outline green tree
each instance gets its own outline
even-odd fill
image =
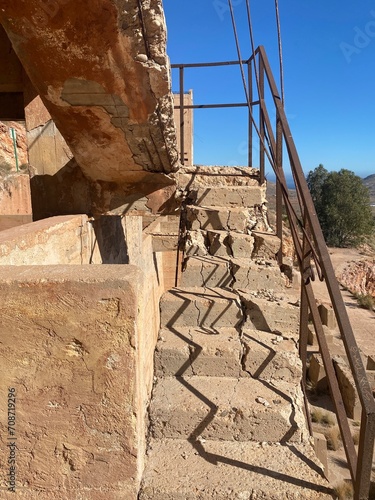
[[[324,213],[322,213],[322,194],[323,186],[327,179],[329,173],[321,163],[315,170],[309,172],[307,178],[307,183],[315,206],[319,220],[322,221],[323,219]]]
[[[371,235],[374,230],[374,221],[371,210],[368,190],[363,184],[362,179],[349,170],[343,169],[338,172],[329,172],[320,164],[314,171],[308,172],[307,181],[313,199],[326,242],[329,246],[346,247],[355,246],[362,242],[366,236]]]

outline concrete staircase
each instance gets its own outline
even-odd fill
[[[149,441],[147,461],[139,498],[143,500],[212,499],[299,499],[332,498],[331,490],[323,477],[306,428],[300,382],[302,372],[296,345],[298,334],[298,307],[295,298],[287,294],[289,282],[276,265],[275,255],[281,243],[269,232],[262,208],[265,194],[260,186],[206,186],[195,193],[199,206],[187,206],[186,256],[180,287],[168,291],[161,299],[161,328],[155,355],[155,383],[149,411]],[[222,206],[211,206],[221,200]]]

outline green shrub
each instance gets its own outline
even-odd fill
[[[331,427],[326,430],[324,434],[327,440],[327,448],[330,450],[336,451],[340,449],[341,445],[341,438],[340,431],[338,426],[334,426],[336,427]]]
[[[370,311],[374,309],[375,305],[375,303],[373,297],[369,294],[357,294],[355,295],[358,305],[362,308],[370,310]]]
[[[347,481],[343,481],[343,482],[336,486],[335,488],[335,492],[337,496],[338,500],[341,500],[352,499],[354,494],[353,488],[351,482]]]

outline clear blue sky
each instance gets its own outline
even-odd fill
[[[284,56],[286,111],[305,173],[322,163],[329,170],[349,169],[362,176],[375,173],[375,3],[371,0],[279,0]],[[179,63],[235,60],[237,56],[227,0],[163,0],[168,28],[168,53],[172,63]],[[195,164],[232,164],[245,165],[247,160],[246,140],[247,136],[245,110],[197,110],[194,115],[195,125]],[[187,71],[185,90],[193,89],[195,103],[245,101],[239,68]],[[250,2],[252,11],[256,45],[265,45],[276,78],[278,76],[278,55],[274,4],[274,0],[254,0]],[[245,0],[233,0],[239,31],[243,58],[249,58],[250,52]],[[177,71],[172,76],[174,90],[178,90]]]

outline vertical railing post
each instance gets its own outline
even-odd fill
[[[281,244],[280,249],[277,255],[278,264],[282,266],[283,260],[283,228],[282,211],[283,205],[282,201],[283,199],[281,185],[277,177],[276,182],[276,234],[280,240]],[[276,124],[276,167],[280,172],[283,168],[283,136],[282,125],[279,118],[277,113]]]
[[[182,165],[186,164],[185,163],[185,145],[184,122],[184,70],[184,66],[180,66],[179,70],[180,88],[180,160]]]
[[[366,410],[363,406],[362,413],[358,454],[357,474],[354,491],[354,500],[360,500],[369,498],[369,485],[371,482],[371,478],[374,447],[375,423],[375,414],[366,415]]]
[[[249,91],[248,116],[248,166],[252,168],[253,160],[253,125],[252,121],[253,111],[253,89],[252,66],[252,59],[250,58],[247,63],[248,69],[248,87]]]
[[[265,76],[264,63],[260,53],[259,54],[259,108],[259,120],[260,142],[260,156],[259,161],[260,177],[260,181],[262,185],[265,180],[265,150],[264,146],[265,134],[265,129],[262,105],[264,98],[264,90]]]

